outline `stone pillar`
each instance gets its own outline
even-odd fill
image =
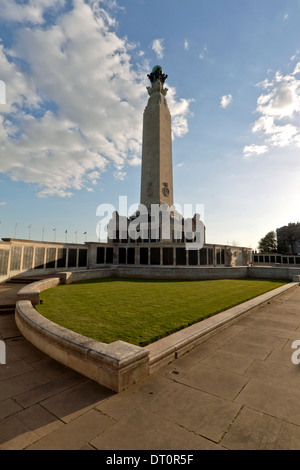
[[[168,90],[164,87],[164,83],[167,76],[163,74],[161,66],[156,66],[148,76],[151,82],[152,87],[147,87],[149,98],[148,103],[145,109],[143,119],[143,137],[142,154],[141,197],[140,202],[150,209],[151,204],[166,204],[169,206],[173,206],[173,185],[172,152],[171,117],[165,96]]]

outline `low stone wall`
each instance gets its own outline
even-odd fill
[[[40,304],[40,294],[41,292],[50,288],[58,286],[61,282],[61,279],[59,277],[51,278],[29,284],[22,288],[20,290],[17,294],[17,300],[26,300],[30,301],[32,305],[36,305]]]
[[[43,352],[57,361],[108,388],[116,392],[120,392],[149,375],[149,350],[121,341],[117,341],[110,344],[101,343],[62,327],[48,320],[36,311],[29,300],[17,301],[15,317],[17,326],[24,337]]]
[[[253,266],[248,268],[248,273],[246,277],[253,278],[258,278],[279,279],[292,280],[295,275],[300,275],[300,268],[295,268],[279,266],[278,267],[266,266]]]
[[[66,272],[59,273],[59,276],[63,279],[63,283],[67,284],[75,282],[87,280],[92,279],[116,277],[117,267],[113,266],[110,266],[98,269],[82,270],[78,271]]]
[[[159,266],[155,267],[131,266],[118,266],[115,274],[119,277],[165,279],[195,280],[208,279],[239,279],[248,277],[247,267],[189,267],[191,266],[183,267],[169,267]]]

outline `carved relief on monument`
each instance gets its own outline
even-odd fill
[[[154,196],[153,195],[153,184],[152,182],[148,182],[147,191],[147,193],[148,197]]]
[[[168,197],[169,195],[169,191],[168,184],[167,182],[163,182],[162,185],[162,193],[164,197]]]

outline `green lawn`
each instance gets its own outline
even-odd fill
[[[143,346],[176,331],[282,285],[287,281],[258,279],[226,280],[180,281],[118,279],[98,279],[80,282],[68,285],[64,285],[49,289],[41,293],[41,304],[36,307],[41,314],[56,323],[81,334],[105,343],[121,340],[138,345]]]

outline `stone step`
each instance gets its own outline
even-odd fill
[[[15,313],[15,304],[9,304],[7,305],[0,305],[0,315],[5,314],[11,314]]]
[[[28,284],[42,280],[42,278],[12,278],[5,283],[10,284]]]

